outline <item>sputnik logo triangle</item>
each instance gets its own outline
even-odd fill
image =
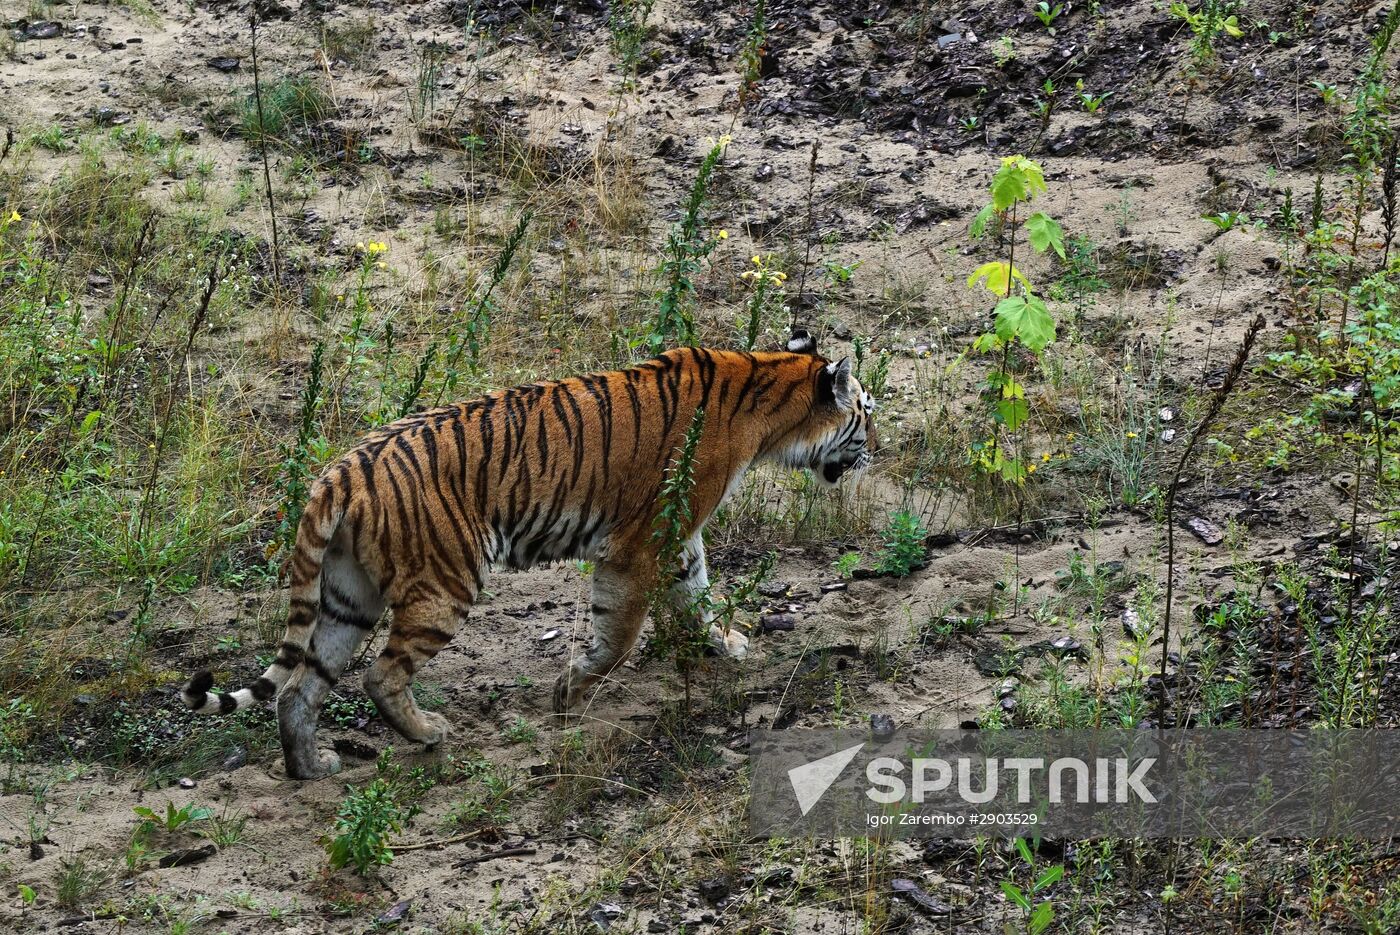
[[[864,746],[864,742],[789,770],[788,775],[800,808],[802,816],[806,816],[810,810],[818,804],[822,797]]]

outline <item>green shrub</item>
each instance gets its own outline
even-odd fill
[[[893,512],[884,533],[885,544],[878,556],[877,570],[883,574],[891,574],[902,577],[907,575],[924,560],[926,553],[924,542],[929,533],[916,515],[907,511]]]

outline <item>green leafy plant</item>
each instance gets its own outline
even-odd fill
[[[1249,218],[1245,213],[1238,211],[1226,211],[1211,215],[1203,215],[1202,218],[1210,222],[1222,232],[1226,232],[1249,222]]]
[[[632,87],[644,58],[645,42],[650,30],[647,22],[655,0],[621,0],[610,5],[608,24],[612,48],[622,66],[624,87]]]
[[[746,309],[746,321],[744,344],[745,350],[752,350],[756,347],[765,319],[782,307],[786,297],[785,284],[787,277],[785,273],[775,267],[771,253],[765,256],[756,254],[751,258],[754,268],[741,273],[741,278],[748,283],[751,291]]]
[[[1192,32],[1191,51],[1197,62],[1203,64],[1213,61],[1216,56],[1216,43],[1222,35],[1237,39],[1244,35],[1238,23],[1238,18],[1233,12],[1237,6],[1236,0],[1204,0],[1196,11],[1192,11],[1186,2],[1177,0],[1168,7],[1170,14],[1184,22]]]
[[[378,776],[360,790],[348,787],[349,793],[337,813],[333,834],[322,839],[332,870],[350,866],[358,875],[365,876],[392,862],[394,853],[388,840],[420,811],[416,801],[433,783],[420,769],[407,773],[391,762],[392,748],[386,748],[377,762]]]
[[[863,560],[861,553],[856,551],[851,551],[842,554],[832,563],[833,567],[842,579],[847,579],[851,578],[855,570],[859,567]]]
[[[1041,0],[1033,11],[1033,15],[1053,34],[1053,25],[1063,11],[1065,5],[1056,3],[1053,8],[1047,0]]]
[[[1061,879],[1064,874],[1064,866],[1056,864],[1047,867],[1036,875],[1028,892],[1010,880],[1001,881],[1000,886],[1007,898],[1023,912],[1024,930],[1028,935],[1041,935],[1054,920],[1054,905],[1048,898],[1036,905],[1035,898]],[[1036,870],[1036,863],[1029,846],[1024,839],[1017,838],[1016,850],[1034,875]]]
[[[313,350],[308,369],[307,381],[302,391],[296,439],[291,445],[282,445],[279,486],[282,494],[276,534],[268,547],[267,555],[270,560],[280,551],[290,550],[294,544],[297,530],[314,475],[315,454],[324,454],[324,442],[319,435],[317,418],[323,399],[323,378],[324,342],[318,342]]]
[[[740,75],[739,106],[742,111],[756,95],[759,81],[762,77],[763,60],[768,51],[768,26],[766,18],[766,0],[756,0],[748,30],[739,51]]]
[[[907,575],[918,565],[924,561],[926,554],[925,541],[929,533],[918,516],[906,510],[892,512],[883,534],[884,545],[877,557],[877,571],[883,574],[891,574],[902,577]]]
[[[495,306],[492,300],[493,293],[504,279],[524,240],[531,218],[531,212],[522,213],[488,273],[485,283],[465,315],[465,321],[450,334],[445,355],[443,380],[434,401],[436,406],[446,395],[456,390],[461,377],[461,358],[465,352],[468,359],[468,373],[474,377],[480,374],[483,350],[489,339],[492,317]],[[417,393],[405,397],[406,406],[416,399]]]
[[[1048,130],[1049,125],[1057,104],[1059,89],[1051,79],[1047,78],[1041,86],[1042,97],[1034,104],[1034,111],[1040,119],[1040,123],[1035,146]]]
[[[140,806],[133,808],[134,813],[142,819],[142,825],[152,830],[162,830],[168,832],[174,832],[189,824],[207,820],[215,814],[211,809],[189,803],[177,809],[172,802],[168,802],[163,815],[148,807]]]
[[[994,329],[978,337],[973,346],[976,352],[999,355],[999,366],[988,376],[983,395],[989,403],[989,414],[994,427],[991,437],[970,447],[970,459],[979,469],[1019,485],[1035,470],[1035,464],[1008,448],[1007,438],[1018,438],[1031,415],[1023,384],[1016,378],[1012,353],[1025,353],[1037,359],[1056,338],[1055,321],[1043,299],[1036,295],[1031,283],[1016,265],[1016,237],[1022,228],[1033,252],[1054,251],[1062,260],[1066,257],[1063,230],[1057,221],[1038,210],[1023,217],[1036,195],[1046,191],[1042,168],[1035,162],[1020,155],[1005,157],[990,186],[991,200],[975,218],[971,230],[973,238],[983,237],[991,220],[996,219],[1007,242],[1007,259],[982,263],[968,278],[969,287],[982,287],[1000,298],[994,310]]]
[[[827,278],[833,283],[845,285],[850,283],[856,270],[862,265],[863,261],[857,260],[848,264],[828,260],[822,263]]]
[[[697,625],[708,603],[708,596],[702,595],[690,607],[676,607],[671,599],[672,584],[681,578],[687,537],[693,518],[690,500],[694,484],[696,457],[706,417],[704,409],[697,409],[662,482],[659,494],[659,508],[653,531],[653,538],[659,545],[657,577],[649,595],[655,632],[649,650],[660,658],[671,657],[686,683],[687,705],[689,697],[689,677],[708,644],[708,628]]]
[[[1007,35],[1002,35],[992,46],[992,54],[997,68],[1003,68],[1017,57],[1012,38]]]
[[[703,219],[701,214],[716,167],[730,141],[729,136],[723,136],[710,147],[701,163],[682,212],[681,220],[672,226],[667,238],[658,272],[663,283],[656,314],[644,343],[650,353],[655,354],[675,343],[693,344],[695,340],[695,322],[689,306],[696,290],[692,277],[699,271],[701,263],[724,238],[723,233],[708,237],[701,236]]]
[[[512,744],[531,743],[538,737],[538,730],[528,721],[518,715],[502,732],[502,737]]]
[[[1096,113],[1111,95],[1113,92],[1106,92],[1100,95],[1095,95],[1085,89],[1083,79],[1076,80],[1075,90],[1081,105],[1086,112],[1092,114]]]

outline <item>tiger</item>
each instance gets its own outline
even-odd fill
[[[423,410],[373,430],[321,474],[308,492],[289,559],[289,610],[276,657],[251,687],[215,692],[209,670],[196,672],[180,691],[184,703],[195,712],[224,714],[274,699],[286,777],[312,781],[339,771],[339,758],[316,745],[317,720],[328,693],[387,609],[392,612],[386,644],[363,676],[363,686],[385,721],[404,737],[432,749],[445,741],[451,727],[445,716],[420,709],[411,690],[414,675],[455,637],[493,566],[521,569],[571,558],[591,562],[591,643],[569,662],[553,688],[552,710],[565,716],[594,684],[618,667],[634,646],[659,580],[669,604],[696,621],[717,654],[737,658],[747,653],[747,638],[736,628],[721,628],[699,597],[710,589],[701,530],[751,466],[762,462],[811,471],[821,486],[836,486],[845,474],[865,471],[875,452],[874,401],[853,373],[849,357],[834,362],[818,355],[811,333],[797,330],[783,351],[762,352],[680,347],[628,369],[518,386],[461,403]],[[693,449],[689,510],[679,559],[663,570],[656,526],[664,483],[693,423],[701,427]]]

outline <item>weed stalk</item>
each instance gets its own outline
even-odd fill
[[[1157,722],[1159,727],[1165,726],[1166,683],[1174,589],[1175,543],[1175,510],[1176,496],[1187,464],[1199,440],[1218,416],[1223,406],[1242,376],[1255,340],[1264,326],[1264,316],[1258,313],[1249,326],[1222,384],[1213,397],[1203,416],[1191,434],[1173,472],[1165,497],[1166,549],[1166,585],[1164,598],[1162,647],[1159,674]]]

